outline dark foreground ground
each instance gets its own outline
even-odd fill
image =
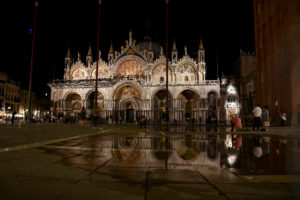
[[[287,128],[272,128],[268,133],[246,132],[229,133],[223,128],[192,127],[188,126],[166,128],[158,126],[139,128],[133,125],[110,126],[106,125],[96,128],[81,127],[61,124],[34,124],[30,125],[0,125],[0,199],[173,199],[300,199],[300,134],[297,129]],[[255,152],[259,145],[261,152]]]

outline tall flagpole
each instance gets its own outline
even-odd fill
[[[169,96],[168,87],[168,6],[169,0],[166,0],[166,119],[167,125],[168,127],[169,117],[169,105],[168,94]],[[166,135],[165,140],[165,151],[166,149],[165,156],[165,168],[167,171],[168,167],[168,138]]]
[[[31,57],[30,70],[30,77],[29,84],[28,101],[28,115],[30,121],[31,113],[31,98],[32,82],[32,75],[34,60],[34,55],[35,43],[36,27],[37,16],[38,6],[38,2],[37,0],[34,4],[35,8],[34,15],[33,32],[32,47]],[[26,117],[25,115],[25,119],[27,119]]]
[[[169,0],[166,0],[166,122],[169,122],[169,110],[168,93],[168,4]]]
[[[98,70],[99,54],[99,49],[100,33],[100,15],[102,0],[99,0],[98,3],[98,20],[97,37],[97,42],[96,59],[96,73],[95,90],[95,101],[94,106],[95,110],[97,109],[97,105],[98,89]]]
[[[216,54],[217,60],[216,58],[217,62],[216,64],[217,66],[217,70],[216,68],[217,72],[216,71],[217,75],[216,73],[217,76],[217,80],[219,81],[219,68],[218,63],[219,65],[218,60],[218,47],[216,50]]]

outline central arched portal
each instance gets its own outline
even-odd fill
[[[195,92],[192,90],[188,90],[190,89],[182,91],[178,96],[179,104],[179,109],[183,111],[183,121],[189,122],[190,121],[196,120],[196,116],[195,116],[197,105],[196,107],[198,100],[199,102],[199,95]]]
[[[115,113],[115,118],[116,122],[121,121],[119,122],[133,123],[136,121],[139,116],[139,104],[141,95],[140,92],[135,86],[131,85],[124,85],[117,89],[114,95]]]
[[[128,123],[132,123],[134,122],[136,118],[135,113],[136,115],[135,111],[137,110],[135,103],[133,103],[133,102],[129,100],[128,102],[124,103],[121,110],[123,114],[123,116],[121,115],[125,122]]]

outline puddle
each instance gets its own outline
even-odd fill
[[[188,170],[193,170],[197,166],[220,167],[224,168],[236,174],[243,175],[284,174],[300,174],[300,163],[299,159],[300,143],[299,139],[288,139],[284,137],[275,136],[230,134],[187,134],[172,133],[166,136],[152,135],[147,133],[141,136],[129,135],[123,136],[111,135],[87,137],[49,145],[47,148],[47,152],[62,155],[65,164],[88,169],[95,169],[103,164],[106,167],[110,167],[116,172],[118,168],[130,168],[134,169],[141,168]]]

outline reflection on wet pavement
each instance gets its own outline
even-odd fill
[[[237,175],[262,175],[275,174],[279,175],[290,174],[299,174],[300,170],[300,162],[297,155],[300,149],[298,139],[287,139],[277,136],[227,134],[184,134],[172,133],[174,134],[158,135],[146,134],[142,136],[129,134],[125,136],[113,135],[87,137],[53,144],[45,146],[47,152],[62,155],[64,164],[124,179],[131,182],[145,182],[149,170],[153,181],[163,178],[172,182],[181,181],[191,183],[204,181],[202,177],[197,170],[207,168],[206,171],[211,168],[215,169],[219,168],[223,168]]]

